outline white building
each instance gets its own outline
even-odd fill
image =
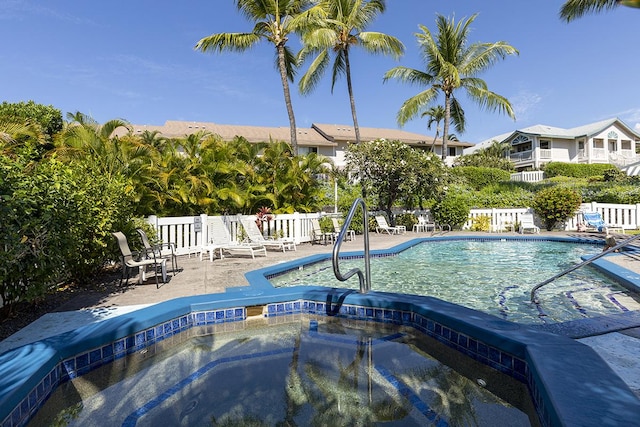
[[[134,134],[140,134],[145,131],[158,131],[162,136],[170,138],[178,138],[201,131],[208,132],[219,136],[224,140],[231,140],[238,135],[253,143],[273,141],[283,141],[290,142],[290,127],[269,127],[238,125],[224,125],[208,122],[166,121],[163,126],[149,125],[131,125]],[[349,143],[355,142],[355,132],[353,126],[345,125],[319,124],[313,123],[311,128],[297,128],[297,140],[300,154],[314,152],[331,158],[337,167],[343,167],[345,163],[345,152]],[[429,150],[433,143],[435,155],[441,157],[442,150],[442,138],[438,138],[434,145],[433,137],[397,129],[360,127],[360,141],[369,141],[378,139],[399,140],[415,148]],[[457,141],[448,141],[448,155],[446,163],[450,165],[456,157],[462,155],[465,148],[472,147],[472,143]],[[122,135],[122,130],[116,132]]]
[[[537,125],[521,129],[508,134],[499,135],[473,147],[464,150],[464,154],[470,154],[479,149],[489,145],[494,141],[509,143],[511,147],[510,156],[517,170],[538,170],[542,165],[551,162],[584,163],[588,164],[599,163],[607,163],[622,167],[637,162],[640,158],[636,152],[640,145],[640,134],[617,118],[606,120],[570,129],[566,129],[544,125]]]

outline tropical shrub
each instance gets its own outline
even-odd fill
[[[328,216],[324,216],[319,219],[319,222],[322,233],[330,233],[335,231],[332,219]]]
[[[63,129],[63,120],[61,111],[53,107],[35,103],[31,100],[27,102],[12,103],[4,102],[0,105],[0,121],[15,123],[37,123],[50,142],[55,135]]]
[[[564,222],[576,213],[582,203],[582,199],[579,193],[573,189],[560,187],[557,186],[544,189],[537,193],[533,200],[532,206],[534,210],[543,221],[547,230],[551,231],[557,223]]]
[[[479,190],[487,186],[510,180],[510,172],[501,169],[488,167],[464,166],[462,167],[458,167],[452,168],[452,173],[463,177],[470,186],[477,190]]]
[[[485,215],[480,215],[474,218],[473,218],[471,230],[474,231],[488,231],[490,230],[491,220],[491,216]]]
[[[0,156],[0,192],[2,199],[0,206],[0,247],[2,251],[0,258],[0,296],[4,303],[2,316],[10,316],[17,303],[38,301],[57,283],[84,280],[103,266],[107,260],[114,259],[111,231],[121,228],[130,221],[133,202],[133,198],[123,182],[93,173],[83,165],[66,165],[54,159],[46,159],[34,164],[27,150],[18,157]]]
[[[585,178],[601,176],[607,171],[611,169],[617,169],[616,167],[609,164],[583,164],[556,162],[551,162],[544,166],[545,176],[548,178],[559,176],[578,178]]]
[[[439,201],[431,208],[431,212],[435,221],[441,225],[448,224],[453,228],[461,227],[468,220],[470,209],[465,198],[457,194],[449,192],[446,196]]]
[[[401,214],[397,215],[395,219],[396,225],[400,225],[405,227],[408,230],[412,230],[414,225],[418,223],[418,220],[415,215],[407,213],[403,214]]]

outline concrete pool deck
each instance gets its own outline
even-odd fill
[[[92,296],[73,299],[60,308],[60,312],[47,314],[15,334],[0,342],[0,353],[51,336],[88,324],[126,313],[146,306],[181,297],[225,292],[229,288],[247,286],[247,281],[244,276],[246,272],[317,254],[331,254],[332,246],[302,244],[294,251],[281,252],[269,251],[267,257],[258,257],[254,260],[247,257],[229,257],[211,262],[206,258],[201,262],[198,257],[179,257],[179,272],[173,276],[170,271],[168,283],[157,289],[152,279],[148,284],[131,286],[115,294],[99,297]],[[640,316],[636,316],[636,323],[630,322],[614,331],[580,338],[579,341],[592,347],[632,389],[640,398]],[[390,235],[370,234],[370,249],[386,249],[419,237],[430,237],[430,233],[408,233],[404,235]],[[640,275],[640,258],[629,256],[611,256],[607,260]],[[363,238],[359,235],[356,240],[343,243],[341,252],[362,251]],[[596,234],[574,233],[556,233],[546,233],[552,236],[589,237],[599,242],[604,236]],[[482,233],[455,232],[444,235],[468,235],[477,236]],[[502,233],[507,237],[516,233]]]

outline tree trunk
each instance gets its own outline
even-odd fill
[[[284,45],[280,44],[277,47],[279,69],[283,87],[284,97],[290,124],[290,134],[292,151],[294,156],[298,155],[297,132],[294,113],[291,100],[288,78],[287,77],[285,62],[285,54]]]
[[[357,119],[356,109],[352,86],[350,70],[350,66],[348,50],[345,50],[345,67],[347,84],[350,101],[351,108],[355,134],[356,144],[360,144],[360,136],[359,127]]]
[[[445,162],[448,155],[448,136],[450,117],[451,100],[451,96],[449,93],[445,93],[445,113],[443,134],[442,157],[442,161]]]

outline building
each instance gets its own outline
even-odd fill
[[[166,121],[163,126],[143,125],[132,125],[134,134],[140,134],[145,131],[157,131],[165,137],[176,138],[202,131],[218,135],[224,140],[231,140],[238,135],[252,142],[285,141],[290,142],[290,127],[268,127],[237,125],[224,125],[208,122]],[[355,142],[355,134],[353,126],[345,125],[317,124],[313,123],[311,128],[297,128],[298,135],[297,140],[300,154],[314,152],[323,155],[332,159],[337,167],[343,167],[345,163],[345,152],[349,143]],[[429,150],[433,143],[433,137],[396,129],[360,127],[360,141],[369,141],[378,139],[399,140],[415,148]],[[474,145],[467,142],[449,141],[447,162],[449,166],[457,156],[462,155],[464,149]],[[437,155],[441,157],[442,149],[442,138],[435,142],[434,150]]]
[[[536,125],[500,135],[464,150],[464,154],[470,154],[479,149],[489,145],[494,141],[510,143],[510,157],[518,171],[534,169],[538,170],[545,164],[551,162],[584,163],[588,164],[599,163],[607,163],[622,167],[636,162],[640,160],[636,150],[640,147],[640,134],[619,119],[614,118],[570,129],[566,129],[544,125]]]

